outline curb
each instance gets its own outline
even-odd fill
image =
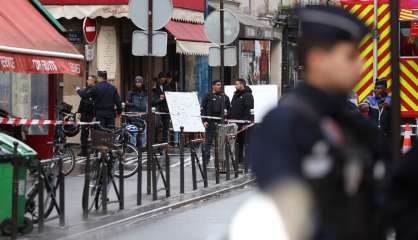
[[[255,178],[250,178],[250,179],[232,186],[221,189],[195,197],[175,203],[159,207],[127,217],[117,220],[113,222],[94,227],[90,229],[66,236],[55,238],[61,240],[77,239],[87,234],[106,229],[107,228],[124,223],[137,219],[147,217],[151,217],[160,213],[175,209],[177,209],[187,205],[221,195],[232,191],[236,189],[242,188],[254,182],[255,182]]]

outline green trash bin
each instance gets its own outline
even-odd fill
[[[13,166],[10,160],[13,155],[14,157],[14,142],[18,142],[17,153],[18,155],[27,162],[35,160],[37,153],[30,147],[24,143],[10,136],[0,132],[0,188],[1,192],[0,205],[0,231],[2,235],[8,235],[11,233],[12,215],[13,172]],[[24,217],[25,213],[25,199],[26,181],[27,167],[23,164],[19,164],[17,173],[19,182],[18,193],[17,215],[18,231],[22,233],[27,233],[31,231],[33,227],[32,223],[29,219]]]

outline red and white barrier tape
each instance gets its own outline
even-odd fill
[[[147,114],[148,113],[136,112],[124,112],[126,113],[122,113],[122,115],[130,117],[141,117]],[[252,121],[244,120],[225,119],[226,122],[233,123],[243,123],[241,124],[249,123],[253,123]],[[190,117],[207,119],[212,120],[221,120],[223,119],[219,117],[207,116],[190,116]],[[168,115],[171,113],[159,112],[155,112],[156,115]]]
[[[37,125],[96,125],[101,124],[98,122],[76,122],[68,121],[52,120],[32,119],[12,118],[4,118],[0,117],[0,125],[22,125],[26,126]]]

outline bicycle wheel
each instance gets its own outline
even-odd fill
[[[65,176],[69,175],[74,170],[76,162],[76,158],[74,153],[71,147],[66,145],[62,154],[63,162],[63,171]]]
[[[129,143],[123,146],[122,153],[114,159],[116,160],[114,164],[113,165],[113,170],[112,168],[113,175],[119,178],[120,177],[119,168],[119,161],[122,161],[124,171],[123,173],[123,177],[126,178],[133,176],[138,170],[138,160],[140,156],[139,152],[135,146]]]
[[[82,196],[88,198],[87,202],[87,206],[89,211],[96,205],[97,206],[99,199],[101,187],[102,171],[103,167],[102,169],[100,158],[100,154],[95,154],[95,157],[91,159],[90,176],[89,187],[88,196]]]
[[[52,195],[56,196],[56,193],[58,181],[56,177],[52,179],[53,177],[49,176],[45,182],[43,190],[43,197],[44,211],[43,216],[45,220],[49,216],[54,209],[54,205],[52,199]],[[25,206],[26,212],[30,214],[34,223],[39,223],[39,199],[38,195],[40,190],[38,181],[35,181],[31,188],[28,191],[26,195],[27,200]],[[46,181],[49,181],[48,184]]]

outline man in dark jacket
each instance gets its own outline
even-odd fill
[[[95,108],[96,119],[103,127],[107,128],[111,128],[115,127],[115,120],[116,116],[121,114],[122,110],[121,100],[119,95],[115,86],[107,82],[107,71],[98,71],[98,84],[91,88],[82,90],[79,88],[77,88],[77,92],[81,98],[85,98],[92,97],[95,103]]]
[[[94,101],[92,97],[91,96],[89,97],[82,97],[79,106],[78,111],[77,111],[80,115],[80,121],[83,122],[90,122],[93,120],[94,116]],[[87,126],[81,126],[81,132],[80,139],[81,147],[81,151],[78,156],[87,156],[88,154],[88,147],[89,127]],[[86,91],[87,91],[96,85],[97,81],[97,77],[93,75],[90,75],[87,80],[87,82]]]
[[[212,83],[212,91],[205,95],[202,101],[201,115],[203,116],[203,122],[206,129],[206,139],[202,154],[203,154],[203,160],[206,165],[210,160],[210,151],[212,146],[213,140],[214,135],[216,130],[216,124],[221,123],[221,120],[213,119],[205,119],[206,116],[212,117],[216,117],[220,118],[222,115],[222,111],[224,111],[226,116],[228,115],[230,108],[230,101],[228,97],[222,91],[221,81],[215,79]],[[224,97],[224,110],[222,110],[222,100]]]
[[[156,80],[156,85],[153,91],[153,107],[155,107],[157,112],[164,113],[166,114],[156,115],[156,129],[162,128],[162,142],[168,142],[168,131],[170,122],[170,118],[169,111],[165,95],[165,91],[172,91],[167,83],[168,79],[167,74],[161,72]],[[157,142],[158,135],[158,131],[155,131],[155,142]]]
[[[252,94],[252,90],[247,86],[244,79],[237,79],[235,82],[236,91],[234,94],[231,104],[231,111],[230,118],[234,120],[244,120],[253,121],[252,111],[254,108],[254,99]],[[244,131],[237,135],[238,151],[238,162],[243,164],[243,155],[245,146],[245,142],[247,134],[247,131]],[[246,124],[238,124],[239,130],[243,128]]]
[[[127,105],[132,112],[142,113],[146,113],[148,104],[147,92],[145,88],[145,84],[144,80],[142,76],[137,76],[135,79],[134,85],[132,90],[128,92],[127,99],[126,98]],[[146,131],[146,127],[145,120],[141,117],[136,116],[129,119],[130,123],[135,125],[140,128],[143,129],[141,135],[141,147],[145,147],[147,139]],[[138,143],[135,144],[139,147]]]

